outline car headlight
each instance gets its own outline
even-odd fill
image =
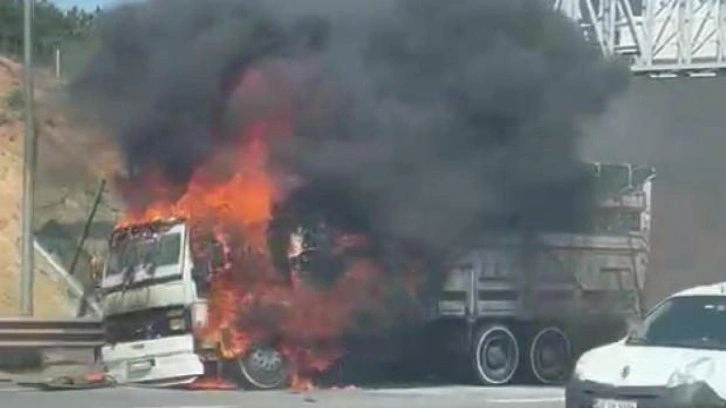
[[[708,383],[708,380],[712,378],[715,371],[715,365],[713,360],[708,357],[703,357],[689,363],[673,372],[669,378],[666,385],[667,388],[677,387],[677,386],[682,385],[691,384],[703,381]]]

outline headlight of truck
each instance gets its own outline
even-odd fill
[[[182,316],[182,318],[173,318],[169,320],[169,329],[172,331],[183,331],[185,328],[185,320]]]
[[[168,326],[170,331],[181,331],[185,330],[186,324],[184,313],[184,309],[175,309],[167,312]]]

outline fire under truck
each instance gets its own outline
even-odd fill
[[[640,313],[642,291],[649,259],[649,240],[651,225],[651,190],[655,172],[652,168],[625,164],[589,163],[599,203],[588,231],[520,233],[484,235],[473,245],[458,252],[439,293],[432,299],[426,319],[399,344],[419,361],[440,362],[483,385],[503,385],[523,376],[545,384],[563,383],[568,378],[572,363],[579,353],[623,335],[629,317]],[[216,345],[206,344],[196,337],[194,328],[204,325],[208,316],[207,281],[216,264],[225,263],[220,243],[211,243],[202,259],[192,253],[191,228],[182,220],[120,228],[113,232],[107,264],[100,287],[108,341],[101,351],[101,359],[109,374],[121,383],[180,384],[190,382],[203,375],[210,360],[224,360]],[[250,387],[265,389],[284,387],[290,379],[283,354],[270,345],[259,344],[234,361],[224,361]],[[297,249],[288,261],[299,266],[301,258],[312,259],[326,247],[319,242],[325,234],[307,232],[301,226],[289,238]],[[152,259],[154,266],[153,275],[145,265]]]

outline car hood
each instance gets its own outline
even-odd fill
[[[636,345],[627,345],[624,340],[591,350],[584,354],[578,363],[577,374],[581,380],[622,387],[670,387],[698,382],[706,382],[721,398],[726,398],[726,351],[668,347],[660,347]]]

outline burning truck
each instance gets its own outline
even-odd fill
[[[238,0],[154,0],[121,6],[100,18],[97,51],[69,87],[74,105],[113,138],[125,161],[117,188],[126,207],[109,241],[109,254],[101,286],[108,341],[101,354],[108,371],[120,382],[194,383],[214,372],[257,388],[300,387],[374,363],[391,370],[421,366],[467,374],[481,384],[506,384],[522,373],[545,383],[561,383],[578,351],[616,335],[628,313],[636,313],[647,267],[653,169],[626,164],[584,164],[578,159],[583,119],[603,114],[612,98],[627,87],[628,67],[606,60],[583,38],[578,26],[543,2],[524,0],[461,1],[455,6],[439,0],[396,0],[287,3]]]
[[[366,235],[337,230],[322,217],[295,218],[288,212],[253,203],[235,205],[225,193],[244,191],[263,203],[269,190],[252,175],[216,187],[193,186],[180,201],[169,207],[151,207],[140,218],[124,220],[110,238],[110,254],[102,284],[108,343],[102,350],[103,363],[118,381],[171,384],[188,383],[219,370],[252,387],[266,389],[303,384],[333,368],[338,360],[359,351],[353,347],[413,320],[415,327],[398,336],[403,342],[384,336],[390,343],[401,346],[393,356],[410,358],[414,349],[419,360],[454,363],[447,368],[466,372],[480,384],[497,385],[510,383],[517,375],[528,375],[545,384],[560,383],[567,379],[573,360],[579,352],[619,336],[629,315],[637,314],[648,262],[653,169],[625,164],[590,164],[591,175],[600,194],[600,201],[591,231],[569,232],[482,234],[479,241],[451,254],[444,283],[434,295],[425,295],[420,282],[401,276],[412,302],[408,310],[417,309],[419,314],[391,316],[385,309],[387,278]],[[393,324],[355,333],[351,323],[363,315]],[[242,231],[222,231],[210,216],[229,221],[236,217]],[[349,342],[351,332],[364,340]],[[186,216],[174,219],[166,216],[170,213]]]

